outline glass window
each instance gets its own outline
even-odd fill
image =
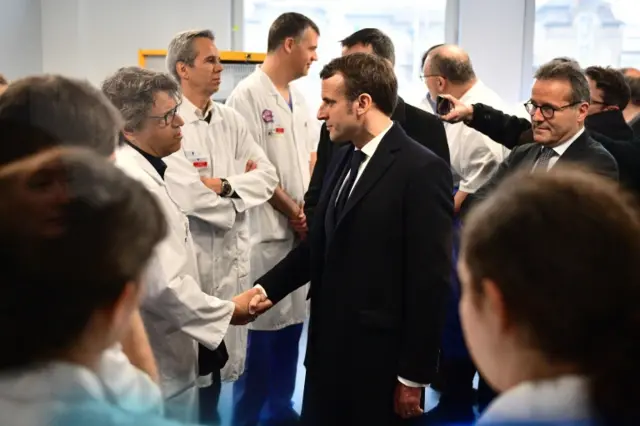
[[[445,14],[446,0],[396,0],[392,2],[385,0],[244,0],[244,49],[248,51],[266,52],[268,28],[278,15],[293,11],[306,15],[318,25],[321,33],[318,50],[319,59],[312,67],[308,76],[296,82],[306,95],[310,107],[314,110],[321,104],[319,73],[323,65],[341,54],[340,40],[360,29],[370,27],[378,28],[386,33],[394,42],[396,53],[396,72],[398,77],[400,95],[410,101],[418,101],[425,91],[424,85],[420,80],[421,57],[424,51],[432,45],[445,42]]]
[[[536,0],[534,48],[534,69],[544,62],[560,56],[567,56],[575,59],[584,67],[594,65],[620,67],[631,66],[640,67],[640,1],[636,0]]]

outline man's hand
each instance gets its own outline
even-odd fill
[[[220,178],[211,178],[201,177],[201,180],[205,185],[206,186],[217,194],[220,195],[222,191],[222,182]]]
[[[259,294],[254,296],[251,300],[249,304],[249,313],[253,315],[259,315],[265,312],[273,306],[273,303],[268,299],[266,297],[261,291]]]
[[[303,206],[302,202],[299,206],[299,210],[296,216],[289,219],[289,223],[293,228],[302,241],[306,238],[308,232],[308,228],[306,218],[306,214],[305,216]]]
[[[422,391],[424,389],[417,387],[409,387],[401,383],[398,383],[395,390],[394,407],[396,414],[404,419],[420,416],[423,412],[422,408],[420,407]]]
[[[447,94],[443,94],[442,97],[449,100],[452,104],[452,108],[448,114],[440,116],[442,120],[452,123],[456,123],[462,121],[470,121],[473,117],[473,105],[468,105],[463,103],[459,100],[452,96]]]
[[[264,308],[264,301],[266,298],[262,289],[258,287],[254,287],[236,296],[232,299],[235,304],[235,307],[231,322],[232,325],[244,325],[255,320],[259,314],[263,313],[268,308]],[[253,308],[250,307],[253,302]]]
[[[257,163],[252,160],[248,160],[245,167],[245,173],[247,173],[257,169]]]

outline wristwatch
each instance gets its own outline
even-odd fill
[[[222,178],[221,179],[221,191],[220,196],[225,197],[227,197],[231,195],[233,191],[231,184],[226,179]]]

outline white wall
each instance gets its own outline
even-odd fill
[[[42,68],[42,45],[41,41],[40,0],[0,0],[0,73],[4,74],[8,79],[15,79],[25,75],[40,72]]]
[[[477,74],[485,83],[503,97],[507,102],[514,103],[521,102],[523,78],[523,53],[528,40],[524,17],[526,9],[525,0],[459,0],[458,42],[469,54]]]
[[[219,49],[231,49],[231,0],[42,0],[44,58],[43,72],[60,73],[87,78],[97,85],[110,73],[122,66],[138,65],[138,49],[165,49],[175,32],[196,28],[209,28],[215,32]]]

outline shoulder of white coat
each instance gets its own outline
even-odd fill
[[[251,93],[256,90],[256,87],[259,83],[259,77],[257,73],[253,71],[253,73],[244,78],[236,84],[236,85],[229,96],[229,98],[236,98],[239,96],[245,96]]]
[[[123,145],[116,150],[115,159],[114,164],[123,171],[130,177],[139,181],[147,187],[149,187],[153,180],[142,168],[139,163],[137,157],[141,155],[131,147],[127,145]]]

